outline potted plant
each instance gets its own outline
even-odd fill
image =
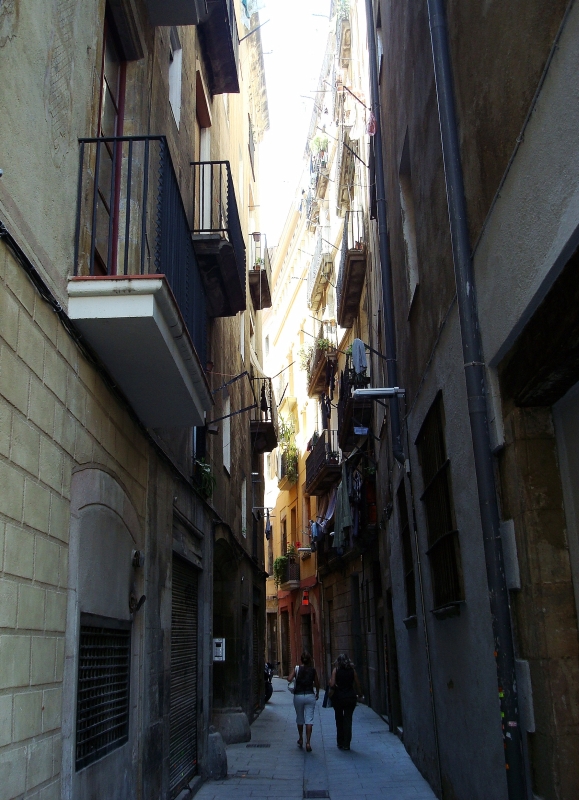
[[[216,482],[215,476],[213,475],[210,464],[203,458],[195,460],[195,475],[200,493],[206,501],[211,497],[215,488]]]
[[[287,556],[279,556],[274,560],[273,571],[274,583],[277,589],[285,579],[287,570],[287,566],[289,561]]]

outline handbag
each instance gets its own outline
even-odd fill
[[[299,666],[296,666],[295,669],[294,673],[294,677],[292,681],[288,682],[288,686],[289,692],[293,694],[295,692],[296,680],[299,670]]]
[[[328,686],[327,684],[324,696],[322,706],[324,708],[332,708],[333,706],[332,702],[332,698],[334,691],[333,687]]]

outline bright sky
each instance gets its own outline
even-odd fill
[[[295,0],[290,3],[280,0],[266,0],[265,6],[260,12],[260,20],[270,20],[261,28],[271,129],[265,134],[260,150],[261,165],[260,186],[260,227],[267,237],[268,246],[276,245],[295,194],[303,167],[303,155],[320,71],[328,35],[330,0]]]

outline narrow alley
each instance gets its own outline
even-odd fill
[[[311,754],[298,748],[293,701],[285,680],[274,678],[274,695],[251,728],[251,742],[227,746],[228,776],[224,781],[206,782],[196,796],[197,800],[243,800],[247,798],[297,800],[304,798],[328,798],[336,800],[431,800],[436,796],[415,766],[397,736],[391,733],[382,718],[365,705],[358,704],[354,716],[352,748],[348,753],[336,747],[333,709],[322,709],[321,699],[316,705]]]

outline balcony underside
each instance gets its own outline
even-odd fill
[[[346,254],[341,289],[337,314],[337,320],[339,325],[344,328],[351,328],[357,316],[365,278],[366,266],[366,255],[365,246],[361,249],[349,250]]]
[[[271,291],[266,271],[264,269],[254,270],[249,270],[249,284],[253,305],[256,311],[272,307]]]
[[[278,479],[278,489],[281,491],[289,491],[294,486],[296,482],[291,480],[287,475],[285,475]]]
[[[205,52],[211,94],[239,93],[238,65],[232,37],[237,37],[237,30],[232,31],[229,19],[226,2],[222,0],[213,0],[208,4],[209,14],[198,26],[198,30]]]
[[[177,26],[198,25],[201,19],[206,15],[207,7],[206,0],[146,0],[146,4],[150,21],[153,26]]]
[[[311,397],[318,395],[326,389],[327,383],[327,360],[322,351],[316,361],[309,378],[308,385],[308,395]]]
[[[260,454],[267,452],[271,452],[278,446],[275,424],[271,421],[250,420],[250,429],[252,444],[252,452]]]
[[[204,412],[210,410],[213,402],[205,374],[164,275],[71,278],[68,285],[70,317],[101,360],[143,423],[149,427],[183,427],[204,425]]]
[[[300,588],[300,579],[296,580],[291,580],[284,582],[280,584],[280,589],[283,591],[292,591]]]
[[[356,434],[353,428],[370,428],[372,421],[373,407],[372,405],[373,401],[369,399],[362,399],[356,400],[349,398],[346,403],[344,409],[344,415],[339,428],[339,444],[341,449],[346,452],[350,452],[353,449],[358,436],[364,434]]]
[[[341,476],[341,466],[337,462],[336,464],[325,463],[320,468],[316,474],[312,477],[310,482],[305,484],[305,491],[307,495],[313,496],[317,496],[325,494],[332,488],[339,483]]]
[[[217,233],[215,234],[194,234],[192,238],[199,265],[200,273],[205,289],[208,315],[212,317],[220,317],[233,316],[246,309],[246,292],[245,281],[241,277],[233,245],[226,239]]]

